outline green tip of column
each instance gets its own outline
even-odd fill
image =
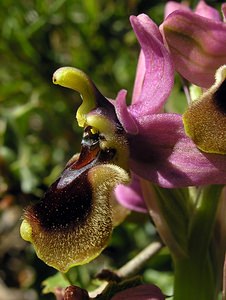
[[[77,112],[76,116],[79,126],[84,127],[86,120],[85,115],[94,108],[96,107],[96,93],[95,95],[96,90],[94,85],[90,78],[82,71],[76,68],[70,67],[62,67],[58,69],[57,69],[53,75],[53,83],[64,87],[72,89],[78,92],[81,96],[83,100],[83,102],[79,108]]]

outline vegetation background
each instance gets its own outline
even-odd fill
[[[61,275],[38,259],[31,245],[23,241],[18,233],[24,207],[39,199],[47,188],[56,178],[70,157],[80,150],[81,132],[75,120],[75,112],[81,101],[79,96],[74,92],[52,84],[52,74],[59,67],[68,65],[77,67],[88,73],[98,87],[106,97],[113,98],[122,87],[128,90],[128,101],[131,97],[139,49],[138,44],[129,22],[129,16],[145,12],[158,24],[162,23],[165,1],[126,0],[128,1],[114,0],[54,0],[2,0],[0,6],[0,30],[1,34],[0,49],[0,176],[0,300],[19,300],[54,299],[53,293],[42,295],[42,282],[50,276],[55,276],[47,281],[45,292],[50,291],[57,283],[63,286],[69,285]],[[89,289],[94,288],[97,283],[93,278],[103,267],[118,268],[154,240],[158,237],[147,215],[132,213],[123,225],[119,226],[114,232],[110,245],[99,258],[85,266],[74,268],[67,274],[73,283]],[[142,272],[145,281],[155,283],[170,295],[172,288],[172,262],[165,248],[149,262]],[[166,109],[182,113],[185,101],[180,83],[177,79],[173,93]],[[221,4],[216,1],[211,2],[215,4]]]

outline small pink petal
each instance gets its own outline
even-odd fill
[[[221,17],[218,11],[214,8],[206,4],[204,0],[200,0],[195,10],[195,13],[201,16],[217,21],[221,21]]]
[[[116,294],[111,300],[162,300],[166,299],[164,295],[163,295],[161,291],[157,286],[148,284],[145,284],[132,288],[127,289]]]
[[[145,59],[144,55],[142,51],[140,51],[136,73],[132,98],[132,103],[134,103],[137,101],[139,101],[139,98],[142,91],[144,78],[146,70],[145,65]]]
[[[134,174],[132,174],[132,181],[130,185],[118,185],[115,190],[115,194],[118,201],[121,204],[125,207],[131,210],[133,210],[139,212],[146,213],[147,209],[142,195],[142,192],[140,184],[139,177]]]
[[[145,116],[139,120],[139,135],[129,137],[129,142],[131,151],[130,156],[130,167],[133,172],[140,176],[164,187],[168,188],[205,185],[210,184],[225,184],[226,180],[226,155],[208,154],[200,151],[192,141],[192,140],[185,135],[181,116],[176,114],[154,114],[156,115]]]
[[[168,1],[165,6],[164,15],[164,19],[168,17],[168,15],[175,11],[176,10],[190,10],[190,8],[185,4],[172,1]]]
[[[160,111],[171,91],[174,80],[174,70],[170,56],[167,50],[163,44],[160,32],[157,26],[147,15],[142,14],[137,17],[133,16],[130,17],[132,26],[136,34],[145,57],[145,67],[146,71],[145,76],[141,78],[143,85],[141,93],[139,98],[136,97],[136,102],[131,105],[129,109],[136,119],[144,115],[146,115]]]
[[[174,61],[176,69],[180,74],[192,83],[202,87],[207,88],[213,84],[215,80],[214,76],[216,71],[221,65],[225,64],[226,58],[226,23],[211,20],[188,11],[175,11],[165,20],[162,26],[163,27],[164,35]]]
[[[140,96],[142,91],[144,78],[145,78],[146,69],[145,58],[143,51],[141,50],[138,61],[136,76],[134,86],[132,101],[133,104],[138,101],[139,101]],[[144,24],[147,23],[147,31],[148,29],[150,35],[154,36],[162,43],[163,41],[162,36],[157,26],[152,21],[150,24],[150,20],[147,16],[143,15],[143,22]],[[140,16],[140,19],[142,15],[141,15],[137,17],[139,18]],[[131,19],[131,23],[133,22],[132,20],[133,16]],[[146,17],[146,21],[145,19]]]
[[[124,129],[127,133],[133,134],[137,134],[138,132],[138,131],[135,119],[134,118],[130,113],[126,104],[126,96],[127,92],[125,90],[121,90],[118,94],[115,101],[110,102],[113,104],[114,104],[116,113],[118,118]]]

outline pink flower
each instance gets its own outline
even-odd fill
[[[137,17],[131,17],[131,22],[141,46],[145,63],[138,64],[138,68],[134,94],[131,105],[128,108],[125,103],[126,92],[121,90],[116,99],[115,109],[119,120],[127,134],[130,148],[130,168],[134,173],[159,185],[168,188],[215,183],[224,183],[226,179],[225,168],[226,161],[224,156],[218,155],[208,155],[198,150],[195,144],[185,135],[181,115],[168,113],[160,113],[172,89],[174,73],[171,58],[162,41],[161,35],[158,28],[146,15],[142,14]]]
[[[171,1],[166,4],[165,13],[165,20],[161,26],[161,30],[168,46],[174,62],[176,70],[185,78],[192,83],[205,88],[209,88],[214,82],[214,76],[217,69],[226,63],[226,24],[221,21],[221,17],[217,10],[209,6],[202,0],[200,0],[194,12],[191,11],[187,6]],[[225,6],[223,4],[222,9],[223,14],[225,15]]]
[[[117,187],[116,192],[117,200],[130,209],[134,209],[140,211],[144,211],[145,207],[139,183],[139,177],[147,179],[163,187],[169,188],[204,185],[222,183],[226,183],[226,175],[225,171],[226,159],[225,155],[209,154],[200,151],[190,138],[185,134],[181,116],[176,114],[160,113],[172,87],[173,77],[171,58],[164,47],[160,33],[156,25],[145,15],[141,15],[137,17],[131,17],[132,24],[142,49],[139,60],[132,102],[128,109],[125,104],[125,92],[120,92],[116,100],[116,111],[119,119],[123,126],[127,130],[130,147],[130,167],[134,174],[132,184],[126,187],[121,185]],[[180,11],[180,15],[185,12]]]

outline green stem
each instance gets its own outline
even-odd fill
[[[223,186],[214,185],[202,189],[196,208],[190,223],[189,239],[190,251],[191,253],[195,252],[196,256],[201,257],[207,253],[209,244],[212,237],[212,234],[216,218],[217,209],[220,201],[220,194]]]
[[[175,270],[174,293],[174,300],[215,300],[215,293],[214,278],[212,272],[211,264],[208,256],[201,259],[198,259],[194,257],[189,257],[175,262]]]
[[[218,286],[217,277],[214,273],[215,268],[212,262],[210,254],[210,243],[216,218],[216,214],[220,198],[221,186],[208,186],[210,187],[203,188],[194,213],[190,221],[190,225],[188,237],[188,253],[187,257],[180,258],[174,257],[175,265],[174,299],[175,300],[215,300],[216,298]]]

